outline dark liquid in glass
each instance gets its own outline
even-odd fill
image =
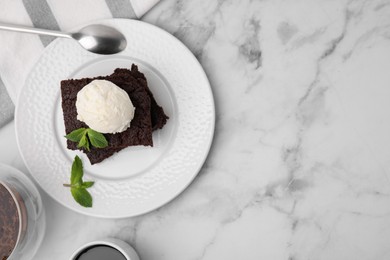
[[[19,215],[16,204],[12,196],[6,188],[0,183],[0,259],[3,260],[8,258],[14,249],[16,245],[18,237],[19,229]]]
[[[97,246],[92,246],[85,249],[79,254],[75,257],[75,260],[126,260],[126,257],[120,252],[116,249],[112,247],[105,245],[95,245]]]

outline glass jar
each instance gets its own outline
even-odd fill
[[[45,215],[40,194],[38,190],[30,179],[18,170],[9,166],[0,163],[0,237],[1,241],[0,254],[0,259],[17,260],[25,260],[32,259],[41,243],[45,232]],[[10,254],[7,259],[7,254]]]

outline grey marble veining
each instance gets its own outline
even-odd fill
[[[188,189],[171,203],[151,213],[130,219],[116,220],[104,220],[86,217],[63,208],[45,194],[44,199],[49,221],[47,235],[36,259],[50,259],[54,255],[63,260],[80,244],[104,236],[114,236],[131,243],[145,260],[271,259],[301,260],[308,259],[389,259],[390,219],[390,101],[390,3],[386,1],[304,1],[199,0],[195,1],[165,0],[143,19],[163,28],[182,40],[194,53],[203,66],[210,80],[215,98],[217,115],[215,138],[209,157],[198,176]],[[12,152],[1,150],[0,160],[24,169],[18,154],[12,125],[0,131],[0,140],[13,147]]]

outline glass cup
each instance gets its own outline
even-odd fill
[[[94,247],[109,247],[120,252],[121,256],[120,259],[133,260],[140,260],[138,255],[136,251],[127,243],[121,240],[114,238],[109,237],[111,238],[104,238],[96,241],[90,242],[82,246],[75,251],[69,260],[90,259],[90,257],[86,257],[84,258],[82,257],[83,253],[85,253],[90,250],[93,250]],[[99,258],[102,259],[104,258]]]
[[[45,215],[44,210],[39,192],[31,180],[18,170],[9,166],[0,163],[0,197],[0,229],[0,236],[1,242],[0,249],[0,259],[17,260],[25,260],[32,259],[41,243],[45,232]],[[4,254],[9,254],[8,256]]]

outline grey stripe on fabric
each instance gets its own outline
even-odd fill
[[[14,106],[3,83],[0,78],[0,128],[7,124],[10,120],[11,121],[14,115]]]
[[[48,29],[56,30],[60,30],[59,26],[46,0],[22,0],[27,12],[29,15],[34,26],[34,27]],[[45,47],[53,40],[55,39],[55,37],[47,36],[40,35],[40,39]]]
[[[107,5],[109,8],[111,13],[114,18],[137,18],[137,17],[132,6],[130,2],[130,0],[105,0]]]

